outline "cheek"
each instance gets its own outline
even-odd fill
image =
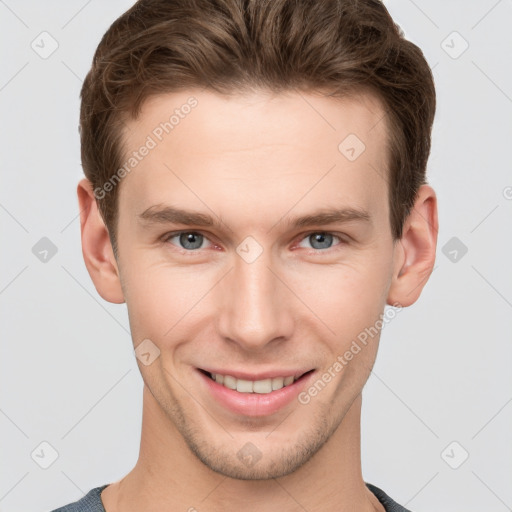
[[[123,276],[125,283],[125,295],[133,338],[135,344],[146,338],[150,339],[160,346],[170,338],[175,329],[186,323],[195,308],[194,307],[208,291],[208,283],[197,273],[184,268],[171,268],[167,265],[159,264],[136,264],[133,260],[131,265]]]
[[[307,307],[312,320],[321,321],[341,346],[348,343],[367,327],[374,325],[383,311],[389,283],[389,262],[384,263],[373,258],[356,263],[325,267],[317,266],[305,269],[298,275],[294,277],[292,288]]]
[[[283,278],[289,285],[291,290],[286,307],[294,312],[298,329],[302,325],[315,326],[315,330],[325,332],[326,339],[331,339],[339,351],[366,328],[374,325],[384,308],[391,261],[382,247],[365,249],[349,258],[343,263],[331,264],[301,264],[293,269],[282,269]],[[186,331],[189,338],[196,330],[207,327],[204,323],[218,314],[218,304],[208,295],[224,270],[212,268],[199,270],[196,266],[170,266],[168,262],[151,260],[144,256],[148,251],[134,249],[127,251],[128,247],[123,247],[121,254],[125,255],[126,266],[121,263],[123,285],[133,339],[135,346],[147,337],[162,348],[178,338]]]

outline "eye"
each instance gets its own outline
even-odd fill
[[[201,249],[204,241],[209,240],[203,235],[199,233],[191,231],[192,232],[182,231],[184,232],[172,233],[169,234],[164,237],[164,242],[169,242],[178,247],[187,251],[194,251],[197,249]],[[177,239],[178,243],[173,243],[172,240]]]
[[[163,239],[163,242],[168,242],[185,252],[196,252],[200,249],[207,248],[204,244],[209,242],[208,238],[202,234],[194,231],[182,231],[166,234]],[[337,245],[341,245],[346,242],[338,236],[328,232],[315,232],[307,235],[299,242],[299,247],[311,248],[316,251],[320,251],[324,252],[329,249]],[[303,246],[305,240],[311,245],[309,246]],[[332,244],[336,238],[340,242],[337,244]]]
[[[343,243],[343,240],[339,237],[331,233],[325,232],[317,232],[308,234],[305,238],[301,239],[306,240],[310,243],[312,248],[316,250],[328,249],[333,246],[333,240],[337,239]],[[300,243],[299,246],[303,247]],[[340,245],[339,243],[335,245]]]

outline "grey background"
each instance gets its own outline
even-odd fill
[[[438,194],[440,226],[436,267],[418,303],[400,312],[384,329],[376,365],[364,392],[362,423],[363,478],[385,490],[393,499],[416,511],[512,511],[512,376],[511,372],[512,282],[512,191],[511,148],[512,144],[511,1],[420,1],[402,0],[385,2],[407,37],[422,48],[434,72],[439,100],[427,177]],[[142,382],[133,352],[125,305],[111,305],[99,297],[82,261],[76,185],[81,176],[78,130],[79,90],[101,36],[118,15],[131,6],[131,1],[6,1],[0,1],[1,60],[0,95],[2,186],[0,191],[1,249],[0,304],[2,335],[0,363],[1,393],[0,415],[1,451],[0,511],[47,511],[79,498],[92,487],[120,479],[137,461],[140,434]],[[46,236],[58,250],[44,262],[37,257],[40,241]],[[39,52],[51,50],[52,38],[59,44],[55,52],[43,59],[30,45],[39,45]],[[40,466],[52,462],[52,448],[40,443],[48,442],[59,455],[46,469]]]

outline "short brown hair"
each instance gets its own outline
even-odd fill
[[[81,91],[80,132],[83,171],[95,189],[101,190],[120,166],[123,159],[122,126],[127,119],[136,119],[145,100],[151,95],[173,92],[191,87],[204,87],[225,95],[260,88],[272,91],[329,91],[329,96],[343,96],[369,90],[376,94],[385,108],[389,140],[389,165],[388,182],[391,232],[394,240],[401,238],[403,225],[414,203],[420,185],[426,183],[426,170],[436,100],[432,73],[420,49],[406,39],[381,2],[377,0],[140,0],[113,23],[100,41]],[[114,252],[117,256],[116,234],[119,186],[96,198],[100,212],[108,229]]]

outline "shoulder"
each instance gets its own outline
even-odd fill
[[[53,512],[105,512],[101,498],[101,491],[110,484],[106,484],[92,489],[79,500],[61,507],[52,511]]]
[[[366,483],[366,485],[370,490],[377,498],[384,507],[387,512],[411,512],[410,510],[405,508],[401,505],[396,502],[391,498],[382,490],[374,485],[370,484],[371,483]]]

